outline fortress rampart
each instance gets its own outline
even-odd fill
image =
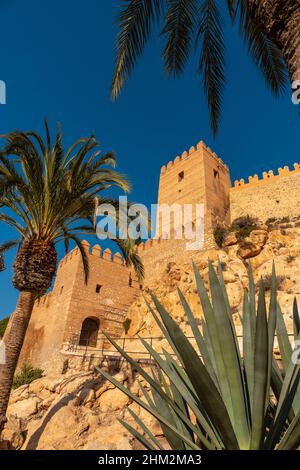
[[[91,250],[88,242],[83,242],[89,261],[89,279],[87,285],[85,282],[81,256],[78,247],[71,251],[59,264],[58,271],[52,291],[36,301],[21,355],[20,363],[26,362],[38,367],[53,368],[53,362],[59,363],[59,352],[64,344],[75,343],[81,345],[83,349],[91,345],[101,349],[103,342],[103,336],[101,330],[114,337],[119,337],[123,331],[123,324],[129,306],[140,292],[140,284],[132,272],[125,264],[120,253],[113,254],[108,248],[102,252],[100,245],[95,245]]]
[[[103,251],[98,244],[91,248],[87,242],[83,242],[89,261],[90,273],[88,283],[85,284],[81,256],[78,248],[74,249],[61,260],[52,291],[36,301],[21,356],[20,363],[28,362],[34,366],[53,369],[53,364],[61,359],[60,352],[66,345],[74,343],[84,352],[86,347],[100,349],[104,342],[102,331],[119,338],[124,332],[124,323],[129,307],[140,293],[141,286],[131,270],[125,265],[121,255],[117,253],[113,254],[109,249]],[[264,173],[261,179],[256,175],[245,180],[236,181],[232,187],[228,166],[202,141],[161,168],[158,195],[158,205],[190,204],[194,207],[200,204],[204,210],[204,250],[216,247],[213,232],[216,224],[229,225],[235,218],[248,215],[259,218],[262,222],[274,217],[298,216],[300,212],[300,164],[294,164],[294,171],[286,167],[278,169],[278,175],[271,171]],[[175,262],[179,265],[191,260],[193,252],[186,249],[187,239],[177,240],[174,235],[179,228],[185,230],[185,221],[181,221],[182,226],[178,228],[178,220],[170,220],[170,231],[171,239],[165,239],[165,229],[164,222],[158,214],[156,237],[141,244],[135,249],[145,265],[145,285],[150,288],[166,271],[170,262]],[[189,223],[195,224],[197,215],[193,213]]]
[[[293,171],[287,166],[278,169],[278,173],[274,174],[272,170],[268,172],[264,172],[261,180],[257,175],[250,177],[246,183],[243,178],[239,181],[235,181],[234,186],[230,191],[230,202],[231,220],[247,215],[256,217],[262,221],[265,221],[270,218],[278,218],[298,216],[300,212],[300,164],[295,163]]]

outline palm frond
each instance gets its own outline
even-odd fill
[[[132,71],[135,65],[137,60],[141,55],[144,49],[150,34],[151,28],[155,19],[159,17],[163,2],[162,0],[125,0],[125,4],[118,16],[117,22],[119,30],[116,49],[116,62],[114,75],[111,90],[111,95],[112,99],[116,99],[120,93],[126,80]]]
[[[166,39],[166,43],[163,54],[166,72],[169,74],[179,75],[183,72],[190,53],[193,39],[198,0],[168,0],[167,4],[168,8],[166,12],[165,24],[162,33]]]
[[[219,7],[216,0],[205,0],[202,4],[200,14],[197,37],[197,43],[201,43],[201,49],[199,65],[199,71],[202,75],[204,90],[208,103],[211,119],[211,125],[214,135],[217,132],[221,113],[222,96],[225,83],[225,49],[222,24],[222,19]]]

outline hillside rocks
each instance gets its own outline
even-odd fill
[[[254,230],[241,241],[235,232],[230,232],[226,237],[223,244],[223,249],[213,249],[193,254],[193,258],[207,288],[209,284],[208,273],[208,258],[212,261],[216,269],[220,260],[223,270],[223,274],[236,324],[240,326],[239,315],[242,311],[243,292],[248,286],[247,266],[250,261],[253,271],[256,285],[262,277],[267,285],[272,269],[273,260],[275,261],[278,280],[278,298],[281,305],[288,328],[292,328],[291,316],[293,300],[295,296],[300,300],[300,267],[299,263],[300,247],[300,228],[295,225],[283,228],[279,226],[269,229],[266,225]],[[151,289],[187,334],[190,332],[177,292],[177,288],[181,289],[190,305],[196,317],[201,322],[202,311],[195,285],[192,262],[179,265],[175,261],[167,264],[164,273],[158,279],[152,278],[148,283],[145,290]],[[132,304],[129,310],[128,317],[131,321],[128,333],[129,338],[138,334],[151,337],[160,336],[161,332],[148,309],[142,296]]]
[[[130,414],[126,411],[130,403],[129,399],[121,392],[108,382],[103,380],[100,375],[92,372],[70,372],[62,377],[45,377],[37,380],[30,385],[13,391],[8,411],[8,421],[4,430],[2,448],[20,449],[61,450],[68,449],[129,450],[133,448],[134,440],[125,429],[116,419],[125,417],[131,422]],[[130,383],[130,375],[126,369],[113,376],[119,381],[128,387],[135,393],[139,393],[137,383]],[[157,435],[161,434],[160,429],[148,413],[141,412],[143,417]],[[141,411],[136,407],[134,411],[140,415]]]

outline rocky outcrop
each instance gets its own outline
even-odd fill
[[[131,425],[136,426],[126,409],[131,403],[128,398],[111,384],[101,378],[100,374],[92,372],[70,372],[63,376],[45,377],[37,380],[31,384],[21,387],[13,392],[8,410],[8,420],[3,433],[2,448],[29,450],[29,449],[54,450],[80,449],[85,450],[131,450],[137,446],[132,437],[118,421],[118,418],[125,418]],[[130,388],[134,393],[139,394],[137,382],[131,382],[132,377],[126,368],[114,375],[116,379]],[[134,405],[131,405],[134,409],[151,428],[156,435],[160,436],[161,432],[159,427],[151,416]]]
[[[299,222],[295,221],[288,224],[279,224],[269,227],[265,225],[254,230],[245,238],[241,240],[235,232],[230,232],[225,238],[222,249],[213,249],[195,254],[193,258],[208,288],[208,258],[212,260],[215,267],[221,262],[225,281],[236,324],[240,325],[239,315],[242,310],[243,291],[248,285],[247,265],[250,262],[253,269],[255,281],[258,285],[260,278],[264,278],[268,290],[268,279],[271,273],[273,260],[275,261],[278,280],[278,296],[288,328],[292,329],[292,305],[295,296],[300,302],[300,267],[299,263],[300,247],[300,231]],[[164,272],[159,278],[149,280],[146,287],[152,290],[179,323],[187,335],[190,331],[177,293],[177,288],[181,288],[196,315],[201,323],[202,312],[198,296],[195,289],[194,275],[191,262],[179,264],[172,262],[166,265]],[[144,336],[160,336],[161,332],[152,317],[142,296],[130,306],[128,317],[130,321],[128,336],[131,337],[140,334]]]

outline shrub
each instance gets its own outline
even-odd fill
[[[290,222],[290,217],[286,216],[287,217],[284,217],[280,219],[280,223],[286,223]]]
[[[267,219],[266,224],[267,226],[268,224],[268,226],[273,224],[275,223],[277,219],[274,217]]]
[[[2,338],[3,337],[7,326],[9,321],[9,317],[7,317],[1,320],[0,321],[0,338]]]
[[[241,217],[234,220],[229,230],[235,232],[238,238],[238,239],[242,240],[249,236],[250,235],[252,231],[256,229],[258,225],[258,219],[248,216],[244,216],[246,217]]]
[[[196,349],[154,295],[150,295],[156,311],[147,303],[169,346],[160,354],[152,348],[151,344],[141,338],[141,342],[151,355],[154,364],[151,375],[136,361],[124,352],[114,340],[110,339],[113,345],[143,379],[140,383],[140,393],[136,395],[106,371],[97,368],[102,375],[160,422],[162,432],[170,448],[174,450],[296,450],[300,444],[299,418],[300,414],[299,366],[293,358],[293,351],[277,299],[275,268],[272,277],[271,300],[267,311],[264,287],[261,281],[258,299],[255,301],[253,275],[249,268],[249,292],[245,290],[243,308],[243,355],[235,330],[225,285],[221,274],[219,279],[210,261],[209,268],[210,296],[208,296],[202,278],[194,265],[198,293],[203,309],[203,328],[199,328],[192,311],[181,291],[179,297],[195,338]],[[163,449],[162,444],[130,406],[127,410],[135,422],[134,426],[123,420],[119,420],[129,432],[148,450]],[[278,367],[274,354],[274,343],[276,329],[282,361],[282,370]],[[298,328],[300,320],[296,301],[294,307],[294,321]]]
[[[127,334],[130,328],[130,327],[132,320],[128,318],[126,318],[123,323],[123,327],[124,327],[125,334]]]
[[[24,385],[32,383],[33,381],[42,377],[44,371],[42,369],[36,368],[36,369],[32,367],[32,366],[28,364],[24,364],[21,370],[18,374],[15,375],[12,388],[16,389]]]
[[[217,225],[214,229],[214,238],[216,243],[218,247],[222,248],[223,243],[226,236],[228,232],[228,230],[224,227],[220,225]]]
[[[268,275],[263,276],[263,278],[262,279],[265,291],[269,291],[271,290],[272,282],[272,275],[266,274]],[[282,276],[277,275],[279,276],[276,276],[276,283],[277,289],[281,290],[283,286],[283,284],[286,279],[286,277],[281,275]],[[256,288],[259,289],[260,281],[256,283]]]

